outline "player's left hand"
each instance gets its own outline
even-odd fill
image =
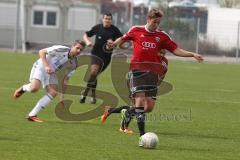
[[[193,57],[199,62],[202,62],[204,60],[203,57],[199,54],[195,53],[194,55],[193,53]]]
[[[112,40],[108,40],[106,46],[106,48],[111,50],[111,49],[115,48],[115,45],[113,41]]]

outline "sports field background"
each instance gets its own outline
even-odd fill
[[[120,115],[114,115],[108,119],[105,125],[100,124],[99,118],[84,122],[67,122],[59,120],[55,115],[54,108],[58,100],[58,98],[46,109],[39,114],[39,117],[45,121],[44,123],[36,123],[28,122],[25,118],[27,114],[44,93],[42,89],[38,94],[29,94],[23,95],[19,100],[15,100],[11,97],[15,89],[24,83],[28,81],[29,73],[33,63],[38,57],[37,55],[27,54],[0,53],[0,122],[0,160],[44,160],[48,159],[55,160],[75,160],[79,159],[86,160],[123,160],[121,159],[130,160],[201,160],[238,160],[240,156],[240,64],[217,64],[186,62],[170,60],[169,65],[169,70],[165,80],[174,86],[174,90],[166,95],[159,97],[152,118],[147,121],[146,126],[147,131],[155,132],[158,136],[160,141],[159,146],[154,150],[147,150],[138,147],[138,132],[135,121],[131,125],[135,133],[132,135],[126,135],[118,132],[120,119]],[[100,76],[99,81],[98,89],[110,92],[116,94],[111,84],[110,73],[109,69]],[[78,103],[79,96],[66,96],[74,102],[70,110],[75,113],[82,112],[96,107],[96,105],[90,105],[88,100],[84,105]],[[86,84],[82,80],[86,68],[79,68],[70,81],[71,84],[84,86]],[[121,100],[119,104],[124,104]]]

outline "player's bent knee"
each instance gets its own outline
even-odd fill
[[[91,71],[91,75],[93,76],[97,76],[98,72],[97,70],[95,71]]]
[[[59,94],[56,92],[54,93],[50,93],[50,94],[53,98],[57,96]]]
[[[135,104],[139,106],[140,104],[140,106],[144,106],[145,104],[145,97],[135,97]]]
[[[38,91],[39,89],[39,87],[33,86],[31,86],[31,93],[34,93]]]
[[[58,94],[58,92],[52,89],[51,91],[50,89],[48,93],[53,97],[56,97]]]

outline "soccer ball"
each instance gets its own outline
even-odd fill
[[[140,137],[139,146],[144,147],[142,148],[152,149],[156,148],[158,143],[159,142],[158,137],[155,133],[149,132],[147,133],[146,133]]]

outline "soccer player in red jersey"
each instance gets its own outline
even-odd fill
[[[151,9],[148,14],[147,19],[147,24],[144,26],[134,26],[126,33],[123,36],[108,44],[109,47],[114,47],[120,44],[125,41],[133,41],[133,53],[131,59],[130,65],[129,80],[129,88],[134,101],[134,106],[124,110],[123,115],[122,124],[120,130],[126,130],[129,120],[132,115],[136,116],[138,126],[140,133],[140,137],[145,133],[145,112],[151,111],[154,107],[156,98],[157,90],[157,85],[164,77],[167,70],[167,60],[163,57],[159,57],[159,53],[163,50],[167,50],[177,56],[184,57],[192,57],[199,62],[203,61],[203,57],[199,54],[192,52],[179,48],[177,44],[172,40],[168,34],[163,31],[158,30],[159,25],[164,14],[159,10],[155,9]]]

